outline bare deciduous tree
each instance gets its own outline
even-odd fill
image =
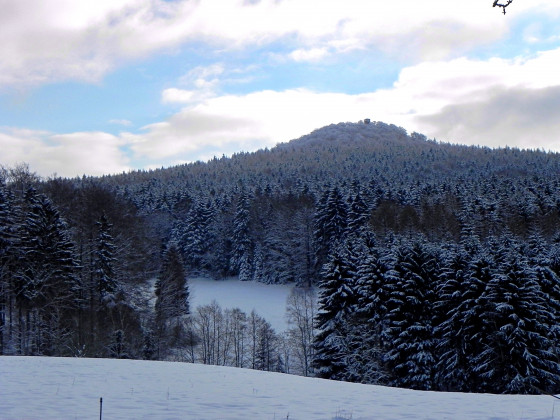
[[[317,298],[312,288],[294,288],[287,301],[287,319],[290,327],[287,332],[288,339],[298,365],[297,368],[303,376],[309,376],[313,373],[311,365],[313,358],[313,344],[315,336],[314,321],[317,309]]]

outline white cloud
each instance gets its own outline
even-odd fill
[[[145,126],[139,133],[122,133],[117,136],[105,133],[79,133],[56,135],[42,132],[8,129],[0,130],[0,147],[3,151],[2,164],[11,164],[24,161],[43,175],[57,172],[64,175],[114,173],[133,167],[164,166],[242,151],[251,151],[296,138],[321,126],[342,121],[356,121],[366,118],[399,125],[410,131],[417,131],[438,139],[460,143],[541,148],[560,151],[555,133],[560,132],[557,111],[560,107],[560,78],[556,71],[560,66],[560,48],[533,55],[507,60],[503,59],[475,60],[465,58],[428,62],[404,68],[391,88],[360,94],[317,92],[306,89],[293,89],[281,91],[265,90],[242,95],[223,95],[213,92],[213,96],[195,97],[187,90],[173,88],[162,91],[162,101],[170,103],[186,103],[185,107],[166,120]]]
[[[179,158],[187,161],[189,155],[198,160],[208,149],[219,150],[253,150],[296,138],[321,126],[340,121],[356,121],[365,118],[397,124],[411,131],[418,131],[444,140],[475,144],[522,146],[529,140],[529,147],[542,147],[546,149],[560,149],[554,137],[542,135],[550,127],[557,127],[556,111],[560,106],[555,100],[560,79],[555,70],[560,67],[560,49],[540,53],[530,58],[475,60],[462,58],[446,61],[427,62],[403,69],[392,88],[362,94],[324,93],[301,89],[278,91],[267,90],[243,95],[226,95],[210,97],[186,107],[166,121],[145,127],[145,133],[136,136],[132,150],[140,157],[154,156],[159,159]]]
[[[179,89],[177,88],[168,88],[163,91],[161,101],[166,104],[179,103],[187,103],[195,101],[197,96],[197,91]]]
[[[4,2],[0,16],[0,85],[20,84],[29,85],[69,79],[95,81],[124,61],[141,57],[163,50],[171,50],[189,42],[203,42],[209,50],[240,48],[249,45],[263,45],[282,39],[296,43],[292,58],[301,60],[318,59],[331,52],[374,47],[393,56],[415,58],[425,57],[442,58],[450,54],[456,55],[472,46],[491,42],[505,35],[513,18],[530,8],[546,10],[550,15],[558,14],[560,6],[557,1],[533,1],[530,6],[521,2],[511,6],[506,19],[484,2],[450,2],[446,0],[432,0],[429,6],[416,0],[393,2],[350,0],[264,0],[254,3],[238,0],[207,0],[198,2],[186,0],[107,0],[92,2],[27,0]],[[209,82],[215,74],[200,75],[200,82]]]
[[[132,124],[132,122],[128,120],[124,119],[113,119],[109,120],[109,123],[112,124],[124,126],[131,126]]]
[[[330,54],[327,48],[312,48],[310,49],[298,49],[293,51],[289,55],[293,60],[297,62],[308,61],[318,61],[324,58]]]
[[[121,172],[129,169],[128,159],[120,148],[125,144],[120,138],[107,133],[99,132],[89,132],[66,134],[54,134],[43,131],[24,130],[13,128],[2,128],[0,132],[0,149],[3,150],[1,163],[5,166],[12,166],[24,162],[29,164],[32,170],[44,176],[56,175],[70,177],[79,176],[83,174],[98,175]]]

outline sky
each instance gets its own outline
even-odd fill
[[[114,174],[139,169],[151,169],[257,150],[294,139],[326,125],[341,122],[357,122],[366,118],[394,124],[444,142],[560,151],[560,2],[556,0],[513,0],[504,16],[491,0],[452,1],[448,0],[344,0],[0,0],[0,164],[8,168],[24,162],[42,177]]]

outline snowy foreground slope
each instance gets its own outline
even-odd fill
[[[111,420],[148,419],[240,419],[338,420],[443,419],[492,419],[545,419],[560,418],[560,402],[548,396],[509,396],[424,392],[346,383],[241,369],[180,363],[103,359],[21,357],[0,357],[0,419],[99,419],[99,398],[103,396],[103,419]]]

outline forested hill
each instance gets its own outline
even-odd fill
[[[455,145],[432,141],[417,133],[408,134],[404,129],[379,122],[365,123],[335,123],[297,139],[269,149],[164,169],[109,176],[96,180],[135,205],[141,214],[149,215],[151,222],[165,241],[172,239],[178,240],[190,271],[207,271],[217,277],[235,274],[268,282],[307,281],[316,275],[328,248],[318,226],[328,202],[339,199],[344,226],[365,226],[381,238],[391,233],[410,235],[420,233],[430,240],[459,240],[466,221],[481,238],[506,232],[525,239],[533,228],[550,240],[560,226],[560,154],[544,152]]]

